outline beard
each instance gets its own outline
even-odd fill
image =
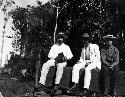
[[[57,42],[60,46],[63,42],[64,41],[59,39]]]
[[[87,47],[89,43],[88,41],[84,41],[83,44],[84,47]]]

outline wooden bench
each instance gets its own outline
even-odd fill
[[[60,87],[63,88],[68,89],[72,86],[70,85],[71,83],[72,71],[72,67],[66,67],[65,66],[64,71],[62,78],[60,82]],[[92,70],[92,77],[90,85],[90,90],[94,92],[99,92],[99,76],[100,74],[98,70]],[[46,86],[52,86],[54,79],[54,77],[55,67],[51,67],[47,75]],[[80,72],[80,78],[79,82],[80,86],[83,86],[84,82],[84,69],[81,69]]]

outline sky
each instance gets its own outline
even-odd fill
[[[12,0],[16,3],[15,4],[21,7],[26,7],[27,5],[36,6],[37,6],[37,1],[36,3],[37,0]],[[49,2],[49,0],[39,0],[39,1],[43,2],[41,3],[44,4],[48,2]]]

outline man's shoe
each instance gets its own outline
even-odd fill
[[[46,88],[46,86],[42,84],[40,84],[39,87],[42,88]]]
[[[79,85],[76,83],[68,90],[67,91],[68,94],[74,94],[74,92],[79,90]]]
[[[107,96],[108,94],[108,89],[106,88],[104,92],[104,95]]]
[[[76,82],[69,90],[71,91],[75,91],[79,90],[79,86]]]
[[[41,91],[46,91],[47,89],[45,85],[41,84],[39,84],[38,89],[39,93]]]
[[[82,95],[86,96],[88,93],[88,89],[85,88],[81,93],[81,95]]]
[[[119,94],[118,90],[119,91],[118,89],[114,89],[113,95],[117,97]]]
[[[54,87],[54,90],[58,90],[59,86],[57,83]]]

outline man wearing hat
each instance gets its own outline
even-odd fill
[[[105,89],[104,94],[106,95],[110,94],[111,95],[117,95],[118,84],[120,83],[118,83],[119,79],[119,64],[118,66],[119,62],[119,50],[112,44],[115,39],[116,41],[116,37],[115,37],[112,35],[105,35],[107,36],[103,36],[104,41],[105,39],[106,45],[101,51],[102,63],[103,63],[102,68],[102,69],[104,73],[104,79]],[[109,82],[109,80],[110,81],[110,85]],[[110,92],[109,90],[110,87]],[[110,76],[110,80],[109,79]]]
[[[42,84],[39,86],[45,88],[45,83],[47,74],[50,68],[51,67],[56,65],[57,67],[55,82],[55,88],[57,89],[61,79],[63,72],[64,67],[67,65],[67,60],[71,59],[73,56],[69,46],[64,43],[63,41],[65,37],[64,33],[60,32],[61,33],[58,33],[57,37],[56,42],[51,48],[49,53],[48,56],[50,58],[47,62],[43,64],[41,72],[41,75],[39,83]]]
[[[94,44],[90,43],[89,33],[88,35],[88,33],[84,33],[83,36],[82,41],[83,39],[83,47],[82,49],[80,58],[78,62],[74,65],[72,73],[72,81],[74,84],[74,86],[68,91],[73,91],[77,89],[75,88],[78,88],[79,77],[79,73],[80,69],[84,68],[85,70],[84,85],[83,90],[84,88],[84,90],[83,94],[87,95],[85,94],[88,92],[90,84],[91,78],[91,70],[95,69],[96,68],[101,69],[101,64],[100,55],[99,46],[96,44]]]

